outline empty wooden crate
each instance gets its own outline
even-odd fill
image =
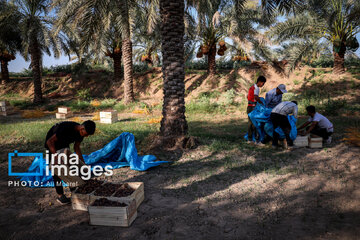
[[[15,113],[15,109],[12,107],[8,101],[0,101],[0,115],[5,116],[7,116]]]
[[[62,113],[66,114],[71,112],[70,108],[68,107],[58,107],[58,113]]]
[[[310,137],[306,136],[297,136],[297,137],[294,141],[294,145],[297,147],[307,147],[308,145],[309,140],[307,139]]]
[[[113,123],[117,122],[118,118],[117,113],[117,111],[113,110],[109,111],[106,111],[100,112],[100,123],[112,124]]]
[[[56,113],[56,118],[59,119],[66,119],[74,116],[73,115],[70,111],[69,113]]]
[[[312,135],[312,136],[309,137],[309,147],[312,148],[322,148],[323,146],[323,139],[320,137]]]
[[[70,108],[66,107],[58,107],[58,112],[56,114],[56,118],[59,119],[65,119],[73,117],[73,113],[71,112]]]
[[[90,224],[92,225],[113,226],[117,226],[126,227],[130,226],[137,216],[137,210],[135,200],[129,201],[131,202],[126,201],[116,200],[110,200],[112,201],[122,203],[125,205],[123,206],[96,206],[90,205],[88,209],[89,211]]]

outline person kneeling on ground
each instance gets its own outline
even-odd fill
[[[266,78],[263,76],[259,76],[257,80],[257,83],[251,86],[248,92],[248,97],[247,95],[248,101],[247,114],[251,113],[254,109],[257,103],[264,105],[264,104],[259,97],[260,92],[260,88],[263,87],[266,82]],[[248,142],[251,142],[253,137],[253,135],[256,131],[256,129],[248,116]]]
[[[78,156],[80,161],[84,162],[81,150],[80,145],[83,140],[83,138],[94,134],[96,126],[95,122],[88,120],[81,124],[70,121],[66,121],[58,123],[51,127],[46,136],[45,147],[49,152],[51,158],[51,154],[55,154],[59,150],[69,148],[71,143],[74,143],[74,150]],[[57,201],[62,204],[66,204],[70,203],[70,199],[65,196],[62,184],[62,180],[57,175],[53,174],[54,186],[58,195]]]
[[[306,108],[307,112],[310,117],[307,122],[306,122],[297,129],[300,130],[306,127],[306,132],[302,134],[304,135],[308,135],[310,133],[314,134],[323,138],[326,143],[330,144],[332,139],[332,137],[331,136],[334,130],[333,128],[333,124],[324,116],[317,112],[314,106],[309,106],[307,107]],[[309,126],[307,125],[312,124]]]
[[[274,147],[278,147],[279,134],[274,130],[278,127],[282,129],[285,135],[288,146],[293,146],[293,142],[290,137],[291,126],[289,121],[288,119],[288,115],[293,114],[294,117],[297,118],[298,109],[296,101],[288,102],[290,101],[284,101],[279,104],[273,109],[271,113],[270,118],[273,124],[273,140],[272,144]]]

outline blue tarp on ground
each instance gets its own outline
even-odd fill
[[[263,141],[265,138],[265,134],[269,135],[271,138],[273,135],[273,125],[270,119],[270,115],[272,110],[272,108],[267,108],[263,105],[261,104],[257,104],[254,110],[250,113],[249,112],[249,116],[251,120],[254,125],[259,136],[259,141]],[[297,135],[297,131],[296,124],[297,119],[293,116],[288,116],[288,119],[290,123],[291,127],[290,138],[295,141]],[[281,139],[285,138],[285,134],[284,133],[280,127],[278,127],[275,131],[279,134]],[[247,134],[243,137],[247,140],[248,140],[248,134],[246,133]],[[255,138],[255,134],[253,134],[253,138],[252,141],[256,141]],[[260,99],[264,102],[266,101],[262,98]]]
[[[93,167],[99,165],[103,167],[109,165],[113,167],[114,169],[127,166],[130,166],[130,169],[140,171],[144,171],[152,167],[154,167],[166,162],[168,161],[155,161],[156,157],[152,155],[138,156],[136,147],[135,146],[135,139],[133,134],[125,132],[118,137],[113,140],[101,149],[94,152],[88,155],[83,155],[84,160],[86,164]],[[26,181],[37,182],[42,183],[44,187],[53,186],[52,176],[46,176],[45,171],[43,176],[22,177],[20,181]],[[36,157],[33,161],[27,172],[35,173],[40,171],[40,165],[42,165],[45,170],[45,160]]]

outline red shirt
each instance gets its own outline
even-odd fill
[[[256,104],[255,96],[258,96],[259,94],[259,87],[255,84],[251,86],[248,92],[248,97],[247,95],[248,102],[248,106],[255,106]]]

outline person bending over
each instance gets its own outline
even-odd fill
[[[84,162],[81,150],[80,145],[84,138],[94,134],[96,127],[96,123],[90,120],[88,120],[81,124],[71,121],[66,121],[58,123],[51,127],[46,136],[45,147],[49,152],[51,158],[51,154],[55,154],[58,150],[63,149],[70,148],[70,144],[74,143],[74,151],[78,156],[80,161]],[[57,201],[62,204],[66,204],[70,203],[70,199],[65,196],[62,184],[62,180],[57,175],[53,174],[54,185],[58,196]]]
[[[279,87],[273,89],[266,93],[265,102],[267,108],[273,108],[277,106],[278,104],[282,102],[282,95],[285,93],[287,93],[286,86],[283,84],[281,84],[277,86]]]
[[[278,147],[279,134],[274,130],[278,127],[282,129],[285,135],[288,146],[293,146],[293,142],[290,137],[291,126],[289,121],[288,119],[288,115],[293,114],[294,117],[297,118],[298,111],[297,102],[295,101],[290,102],[288,101],[284,101],[279,104],[273,109],[271,113],[270,118],[273,124],[273,144],[272,142],[273,147]]]
[[[306,127],[306,132],[302,135],[306,135],[310,133],[314,134],[323,138],[326,143],[330,144],[332,139],[332,137],[331,136],[334,130],[333,125],[326,117],[317,112],[314,106],[310,105],[311,106],[306,107],[307,113],[310,116],[307,122],[306,122],[297,129],[300,130]]]

